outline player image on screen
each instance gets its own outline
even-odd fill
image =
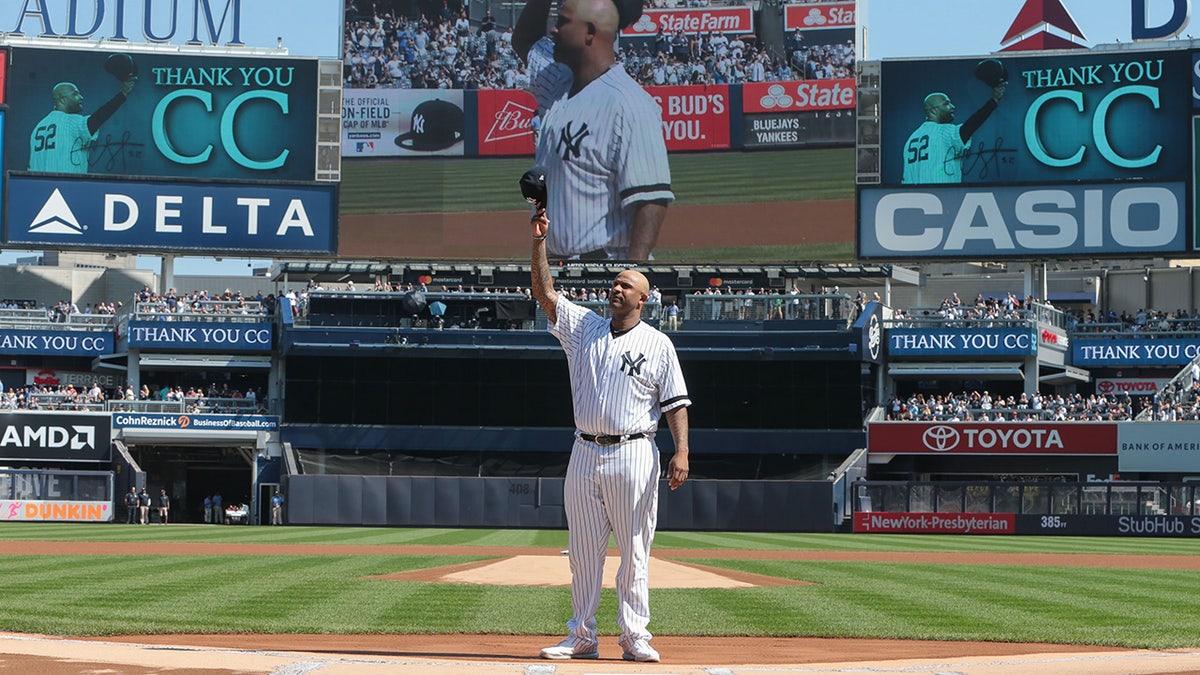
[[[548,199],[546,206],[550,219],[557,224],[547,239],[549,255],[559,258],[649,260],[670,203],[674,198],[659,106],[616,60],[614,46],[618,29],[641,16],[640,2],[620,8],[611,0],[565,0],[549,39],[544,35],[551,0],[530,0],[523,10],[514,32],[513,47],[528,64],[530,89],[537,101],[541,120],[536,149],[536,164],[545,168]]]
[[[91,115],[82,115],[84,98],[75,84],[67,82],[56,84],[52,91],[54,109],[38,122],[30,137],[30,153],[29,170],[36,172],[73,173],[83,174],[88,172],[90,150],[97,137],[99,129],[124,103],[136,82],[136,77],[131,76],[121,83],[119,92]]]
[[[961,125],[953,124],[956,109],[947,94],[939,92],[930,93],[924,100],[925,121],[910,135],[903,149],[904,159],[902,184],[962,183],[962,162],[964,153],[970,146],[971,138],[996,108],[1006,89],[1007,83],[1001,82],[992,88],[992,96]]]

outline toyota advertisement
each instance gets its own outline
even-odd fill
[[[955,454],[1054,455],[1117,455],[1117,424],[1080,422],[1056,423],[1026,422],[966,423],[876,422],[868,425],[868,452],[875,454]]]

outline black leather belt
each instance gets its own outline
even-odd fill
[[[603,446],[607,446],[619,444],[627,441],[641,439],[646,437],[646,433],[638,433],[623,435],[595,435],[580,433],[579,437],[583,440]]]

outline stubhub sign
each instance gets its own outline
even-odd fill
[[[224,183],[78,179],[10,174],[4,242],[54,247],[133,248],[143,251],[187,249],[216,253],[232,251],[334,253],[336,245],[336,185],[290,184],[234,184]]]

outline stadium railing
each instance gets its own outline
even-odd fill
[[[920,513],[1005,513],[1039,515],[1200,515],[1200,484],[1178,482],[1059,482],[1037,481],[988,482],[914,481],[858,481],[855,485],[854,505],[857,511]]]
[[[12,329],[55,330],[61,329],[105,331],[113,329],[115,316],[104,314],[74,314],[64,315],[49,309],[0,309],[0,327]]]

